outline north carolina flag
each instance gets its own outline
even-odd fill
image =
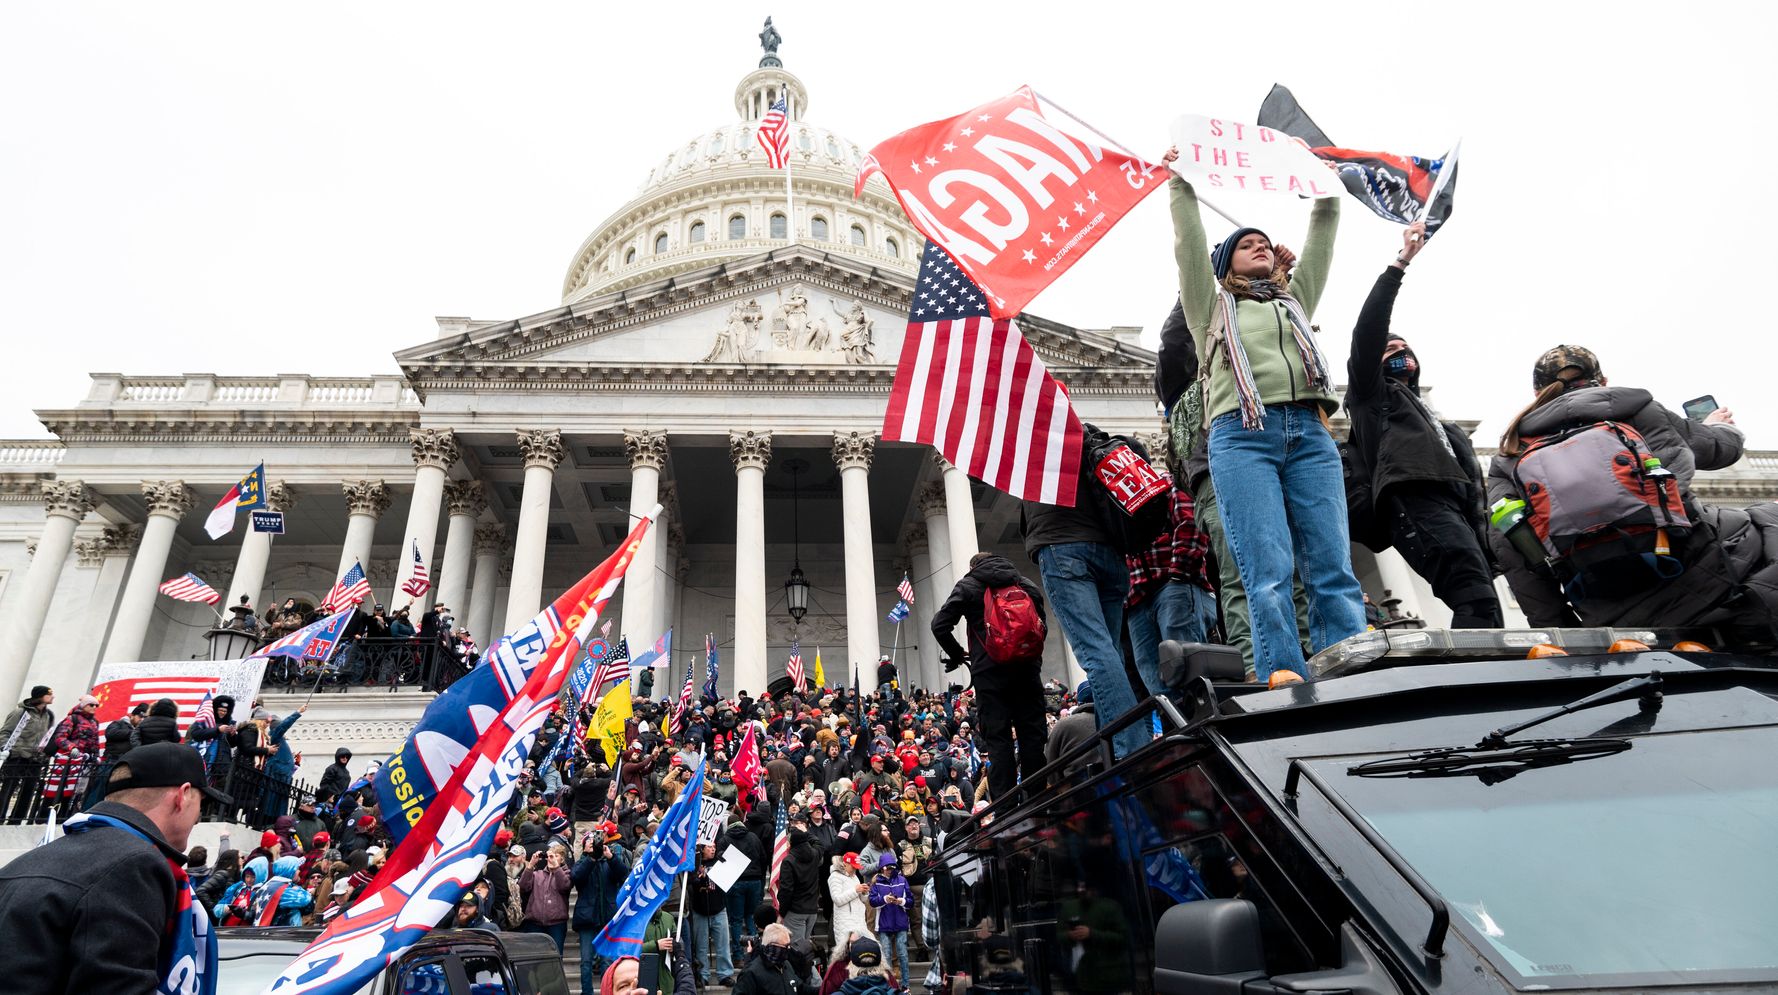
[[[228,491],[206,518],[205,530],[210,539],[217,539],[231,531],[238,511],[265,508],[268,504],[265,493],[264,476],[264,466],[262,462]]]

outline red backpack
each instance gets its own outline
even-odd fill
[[[1020,585],[1013,584],[1003,587],[986,589],[984,593],[984,649],[991,660],[1001,663],[1040,660],[1047,632],[1034,600]]]

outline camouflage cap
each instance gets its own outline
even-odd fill
[[[1591,350],[1578,346],[1564,344],[1551,348],[1539,357],[1533,369],[1533,390],[1540,390],[1559,379],[1559,374],[1566,369],[1579,369],[1582,380],[1598,380],[1602,375],[1597,357]]]

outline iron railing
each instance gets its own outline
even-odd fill
[[[314,660],[270,659],[261,686],[266,691],[302,692],[335,690],[342,691],[356,687],[381,687],[391,689],[414,686],[438,692],[453,684],[479,661],[479,654],[461,655],[456,647],[442,642],[417,638],[366,637],[348,641],[325,666]]]
[[[0,825],[45,824],[53,811],[58,824],[102,799],[115,760],[54,757],[44,760],[9,758],[0,769]],[[279,815],[294,814],[301,804],[315,801],[315,789],[306,783],[274,776],[252,766],[238,763],[214,773],[210,783],[230,796],[230,805],[206,800],[202,808],[202,821],[246,824],[256,829],[269,828]]]

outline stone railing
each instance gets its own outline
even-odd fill
[[[52,440],[0,440],[0,469],[15,469],[49,471],[61,462],[67,451],[61,442]]]
[[[92,387],[81,407],[116,407],[120,406],[240,408],[261,407],[295,408],[372,407],[418,408],[420,402],[401,376],[390,375],[355,378],[330,378],[296,375],[261,377],[225,377],[207,374],[175,376],[126,376],[118,374],[92,374]]]

